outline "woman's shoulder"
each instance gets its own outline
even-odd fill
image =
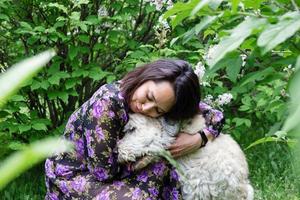
[[[115,81],[117,82],[108,83],[104,84],[97,89],[92,96],[91,99],[96,98],[94,99],[105,98],[115,98],[119,97],[121,91],[120,90],[119,81]]]
[[[126,107],[125,99],[121,93],[120,85],[120,81],[116,81],[114,82],[105,84],[100,87],[99,88],[92,96],[88,101],[89,101],[89,104],[92,104],[97,101],[101,101],[110,102],[114,104],[117,104],[122,108]]]

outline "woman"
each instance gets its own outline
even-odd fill
[[[128,120],[128,112],[140,113],[155,118],[163,115],[168,118],[177,120],[188,119],[200,111],[205,115],[207,127],[201,134],[190,135],[182,132],[170,148],[171,154],[176,157],[189,153],[203,145],[203,139],[212,139],[218,135],[224,119],[222,113],[203,104],[199,104],[200,99],[198,79],[187,62],[180,60],[158,60],[138,68],[127,74],[122,80],[112,84],[104,85],[86,102],[71,115],[64,131],[64,137],[75,144],[75,151],[58,155],[46,160],[45,166],[46,170],[46,182],[47,190],[46,199],[97,199],[101,200],[112,199],[181,199],[178,177],[174,169],[164,160],[150,165],[139,171],[135,172],[117,163],[117,155],[116,144],[123,136],[122,129]]]

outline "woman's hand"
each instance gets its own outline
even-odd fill
[[[200,148],[202,140],[200,134],[197,134],[191,135],[184,132],[180,132],[175,141],[168,149],[173,157],[176,158],[187,154],[193,152],[198,149]]]

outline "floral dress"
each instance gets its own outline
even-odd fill
[[[77,199],[114,200],[121,199],[127,200],[182,199],[178,179],[178,175],[173,167],[164,160],[149,165],[140,171],[134,172],[128,170],[126,166],[120,165],[117,161],[117,152],[116,145],[120,139],[125,135],[122,130],[128,120],[128,108],[120,91],[120,81],[110,84],[106,84],[99,88],[89,100],[76,110],[70,117],[66,126],[63,137],[74,143],[75,147],[74,151],[57,155],[47,159],[45,163],[46,181],[47,192],[45,198],[50,200],[65,199]],[[207,130],[216,137],[219,133],[224,120],[222,112],[213,109],[205,104],[201,103],[199,107],[206,119]]]

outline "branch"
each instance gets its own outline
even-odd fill
[[[299,12],[299,9],[295,1],[293,0],[291,0],[292,4],[297,12]]]

